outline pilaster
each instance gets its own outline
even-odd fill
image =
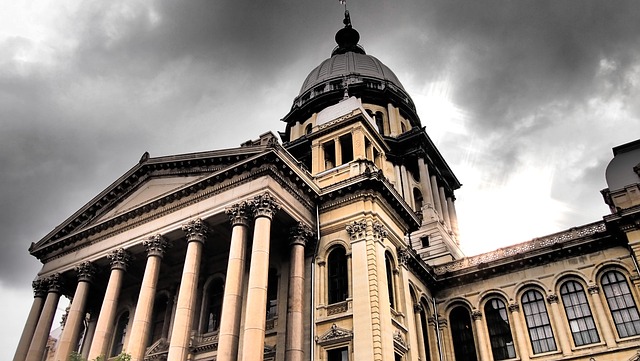
[[[516,342],[518,349],[519,356],[522,361],[527,361],[530,359],[529,357],[528,340],[524,333],[525,328],[523,328],[521,320],[519,311],[520,307],[518,303],[512,303],[508,305],[508,309],[512,316],[511,318],[513,321],[515,332]]]
[[[569,341],[568,336],[569,331],[564,327],[564,323],[560,320],[562,320],[558,304],[558,296],[555,294],[549,294],[547,297],[547,301],[550,306],[552,315],[553,324],[555,327],[555,333],[558,338],[563,356],[568,356],[572,354],[571,345]]]

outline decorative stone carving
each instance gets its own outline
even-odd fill
[[[329,331],[320,336],[316,336],[315,342],[323,346],[345,341],[351,340],[353,337],[353,332],[339,327],[334,323],[331,327]]]
[[[549,294],[547,297],[547,301],[549,304],[558,303],[558,296],[555,294]]]
[[[290,245],[298,244],[304,246],[306,245],[307,241],[313,239],[314,234],[311,228],[300,221],[297,225],[293,226],[290,230]]]
[[[205,241],[207,234],[209,234],[210,230],[207,224],[199,218],[191,220],[182,226],[183,233],[184,231],[188,242],[195,241],[202,243]]]
[[[399,250],[397,254],[398,254],[399,263],[404,266],[407,266],[411,256],[409,249],[405,248],[403,248]]]
[[[438,319],[437,318],[438,327],[444,329],[448,328],[448,323],[447,319],[443,318],[440,315]]]
[[[353,241],[365,238],[366,234],[366,222],[363,218],[363,220],[355,221],[346,225],[346,230],[349,234],[352,241]]]
[[[508,309],[511,313],[516,312],[518,312],[520,307],[519,304],[515,303],[512,303],[508,305]]]
[[[166,250],[172,246],[168,239],[159,234],[157,234],[142,242],[147,251],[148,257],[153,256],[157,256],[162,258]]]
[[[478,310],[473,310],[471,314],[472,318],[474,321],[483,319],[482,318],[482,312]]]
[[[376,221],[377,222],[374,222],[372,226],[373,232],[373,236],[375,240],[382,240],[386,238],[388,234],[386,230],[383,225]]]
[[[599,290],[599,286],[595,285],[592,285],[587,288],[589,294],[599,294],[600,288]]]
[[[272,219],[273,217],[281,207],[275,198],[269,193],[264,193],[255,197],[250,201],[253,209],[254,217],[266,217]]]
[[[49,291],[47,292],[60,293],[63,285],[63,282],[60,273],[54,273],[46,278],[46,283],[48,287],[47,289]]]
[[[41,298],[46,296],[48,286],[46,280],[47,279],[38,278],[32,282],[32,286],[34,294],[34,297],[41,297]]]
[[[403,334],[402,336],[401,332],[396,330],[393,335],[393,337],[394,345],[401,350],[405,352],[409,351],[409,346],[404,339]]]
[[[240,225],[249,226],[249,220],[253,215],[252,208],[250,202],[243,201],[229,207],[225,209],[225,213],[229,216],[232,226]]]
[[[131,260],[131,256],[124,248],[118,248],[106,255],[109,261],[112,269],[120,269],[126,271],[127,268]]]
[[[91,262],[87,261],[86,261],[79,264],[75,267],[75,271],[77,272],[78,276],[78,281],[81,282],[91,282],[96,272],[96,268],[95,267]]]
[[[422,305],[423,304],[417,303],[415,303],[413,308],[415,313],[419,313],[423,311],[424,309]]]

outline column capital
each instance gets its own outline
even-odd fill
[[[60,273],[55,273],[45,278],[45,281],[47,285],[47,291],[50,293],[61,293],[61,291],[63,284],[62,278]]]
[[[444,329],[448,328],[448,320],[444,318],[440,317],[437,320],[438,326],[439,328]]]
[[[90,261],[85,261],[75,266],[74,268],[77,273],[78,277],[78,282],[92,282],[93,277],[96,272],[96,268]]]
[[[520,307],[518,303],[512,303],[508,305],[508,309],[511,313],[516,312],[518,312]]]
[[[171,247],[170,241],[165,237],[159,234],[157,234],[143,241],[143,245],[147,251],[148,257],[153,256],[157,256],[162,258],[167,248]]]
[[[34,294],[34,298],[36,297],[40,297],[42,298],[46,296],[48,286],[47,283],[46,279],[44,279],[40,277],[39,277],[32,282],[32,286]]]
[[[590,285],[592,286],[588,286],[587,291],[588,289],[589,294],[593,295],[595,294],[599,294],[600,289],[598,285]]]
[[[362,220],[356,221],[353,222],[346,225],[346,230],[348,233],[352,241],[354,241],[365,238],[366,234],[366,226],[367,226],[366,222],[363,218]]]
[[[407,247],[403,247],[397,252],[399,263],[404,266],[408,266],[409,261],[411,258],[411,254],[408,248]]]
[[[552,293],[547,296],[547,302],[550,304],[558,303],[558,296],[556,294]]]
[[[270,193],[266,192],[262,194],[255,197],[250,201],[253,209],[254,218],[263,217],[267,218],[272,219],[273,217],[281,207],[275,198],[270,194]]]
[[[111,269],[121,269],[125,272],[132,258],[129,252],[122,248],[114,250],[107,255],[107,259],[110,261]]]
[[[295,226],[291,227],[290,232],[290,241],[289,243],[291,246],[296,245],[300,245],[304,247],[306,245],[307,241],[311,240],[314,234],[311,228],[299,221]]]
[[[413,308],[415,313],[418,313],[423,311],[424,309],[421,303],[415,303]]]
[[[210,227],[200,218],[195,218],[182,225],[182,231],[186,233],[187,242],[196,241],[204,244],[206,237],[210,232]]]
[[[387,238],[388,233],[384,226],[380,223],[376,221],[377,222],[374,222],[372,226],[374,239],[377,240],[381,241],[386,238]]]
[[[242,201],[231,206],[225,209],[225,213],[229,216],[232,226],[241,225],[249,227],[249,218],[253,215],[253,211],[250,202]]]
[[[471,312],[471,316],[474,321],[481,320],[482,318],[482,312],[478,310],[475,310]]]

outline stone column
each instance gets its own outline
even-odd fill
[[[251,206],[246,202],[241,202],[230,207],[225,210],[232,224],[232,232],[228,263],[225,284],[219,332],[218,350],[216,356],[218,361],[236,361],[237,359],[240,325],[242,306],[242,295],[243,277],[245,269],[245,258],[248,236],[249,218],[251,215]]]
[[[25,359],[27,361],[41,361],[43,357],[44,352],[53,321],[60,296],[62,284],[61,276],[58,272],[49,276],[45,280],[48,287],[48,293],[34,332],[32,340]]]
[[[455,198],[453,197],[448,197],[447,199],[447,203],[453,232],[456,237],[456,242],[459,246],[460,243],[459,238],[459,229],[457,215],[455,207]]]
[[[34,294],[34,299],[20,339],[14,356],[13,361],[24,361],[26,357],[32,339],[44,304],[47,293],[47,284],[42,278],[38,278],[32,282],[32,286]]]
[[[508,305],[508,310],[510,311],[514,325],[515,334],[520,360],[525,361],[529,361],[528,339],[525,335],[520,316],[519,308],[519,304],[513,303]]]
[[[87,328],[84,335],[80,351],[80,353],[84,359],[91,360],[87,358],[93,338],[95,336],[95,332],[97,324],[97,316],[95,312],[89,311],[89,317],[87,320]]]
[[[439,194],[437,180],[435,175],[431,175],[431,186],[434,204],[440,221],[442,221],[443,220],[442,207]]]
[[[478,338],[477,343],[478,341],[478,348],[480,352],[480,360],[484,361],[487,360],[491,360],[489,351],[487,347],[488,343],[484,327],[482,320],[482,314],[479,310],[474,310],[471,314],[475,326],[476,332]]]
[[[421,154],[418,159],[418,166],[420,177],[420,182],[422,190],[424,203],[423,206],[423,220],[432,220],[436,219],[433,202],[433,194],[430,183],[430,176],[426,165],[424,159],[426,156],[425,154]]]
[[[81,326],[86,314],[85,310],[91,281],[95,273],[95,268],[91,262],[83,262],[74,268],[78,276],[78,282],[74,296],[72,301],[70,307],[65,325],[63,329],[61,337],[57,345],[55,361],[66,361],[72,351],[75,351]]]
[[[404,164],[400,167],[401,172],[401,176],[403,180],[402,183],[403,187],[404,199],[406,203],[410,205],[412,209],[414,204],[413,199],[413,194],[412,189],[410,185],[409,178],[409,174]]]
[[[400,172],[400,168],[398,165],[394,165],[394,174],[396,179],[395,186],[396,190],[400,195],[404,197],[403,181]]]
[[[551,309],[553,325],[555,326],[556,334],[558,338],[560,346],[563,356],[568,356],[572,354],[571,344],[568,338],[569,331],[564,326],[560,312],[558,304],[558,296],[555,294],[550,294],[546,297]]]
[[[168,355],[168,360],[186,360],[189,353],[189,340],[191,331],[197,291],[199,272],[203,246],[209,229],[207,225],[201,219],[197,218],[186,223],[182,228],[186,235],[186,240],[188,243],[179,290]]]
[[[250,265],[244,328],[242,354],[242,361],[263,361],[265,330],[267,290],[269,263],[271,220],[280,207],[276,200],[267,192],[258,196],[251,201],[254,211],[255,220],[253,241]]]
[[[609,322],[608,323],[608,318],[599,295],[599,288],[596,284],[588,287],[588,291],[590,295],[594,308],[594,312],[601,331],[608,348],[612,348],[616,346],[616,340],[613,331]]]
[[[88,359],[93,360],[101,356],[107,356],[108,348],[112,335],[115,322],[116,313],[123,277],[131,258],[130,254],[122,248],[113,251],[107,255],[109,261],[111,266],[111,272],[98,318],[95,332],[89,353]]]
[[[441,204],[442,214],[445,224],[445,225],[450,232],[451,230],[451,224],[449,214],[444,187],[440,186],[442,187],[439,187],[439,197]]]
[[[423,307],[419,302],[414,305],[414,312],[416,335],[418,348],[419,360],[428,360],[426,353],[426,350],[424,342],[424,336],[422,326],[423,322],[421,312],[423,311]],[[426,323],[426,319],[424,322]]]
[[[299,224],[291,229],[290,250],[290,267],[287,309],[287,321],[285,351],[285,360],[290,361],[302,361],[304,356],[303,346],[304,342],[304,325],[303,314],[304,292],[305,269],[304,260],[304,251],[307,240],[311,238],[313,234],[310,228],[300,222]]]
[[[131,328],[130,335],[127,345],[126,350],[131,356],[131,361],[141,361],[146,350],[149,330],[153,311],[153,307],[160,267],[163,256],[170,243],[166,238],[158,234],[144,241],[143,244],[147,251],[147,261],[140,291]]]

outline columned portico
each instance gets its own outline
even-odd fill
[[[206,237],[209,232],[209,228],[200,218],[191,221],[181,227],[185,233],[188,244],[178,296],[169,349],[168,360],[186,360],[189,352],[188,350],[190,334],[194,312],[202,250]]]
[[[255,223],[250,265],[247,298],[245,313],[245,321],[241,356],[243,361],[263,361],[265,331],[267,291],[269,263],[271,220],[280,207],[276,200],[267,192],[252,199],[251,204],[254,210]]]
[[[27,355],[32,338],[36,329],[37,323],[43,307],[47,293],[47,285],[45,280],[39,278],[32,282],[34,294],[34,299],[17,348],[13,360],[16,361],[24,361]]]
[[[66,361],[72,351],[74,351],[77,344],[78,337],[83,320],[85,316],[85,310],[89,292],[90,284],[95,273],[95,268],[91,262],[83,262],[74,268],[78,276],[78,282],[74,296],[70,306],[67,318],[56,352],[55,361]]]
[[[312,234],[311,230],[301,223],[291,229],[290,250],[290,267],[288,295],[287,331],[286,336],[285,360],[290,361],[302,361],[304,356],[303,345],[304,341],[303,337],[304,333],[303,306],[305,272],[304,259],[304,251],[307,240],[311,238]]]
[[[225,211],[230,218],[232,226],[232,233],[225,284],[219,333],[218,350],[216,359],[219,361],[234,361],[237,359],[241,314],[243,277],[245,268],[245,254],[247,245],[249,226],[249,218],[252,214],[250,204],[246,202],[242,202],[229,207]]]
[[[41,313],[25,360],[28,361],[41,361],[51,328],[60,296],[62,284],[61,275],[58,273],[48,276],[45,281],[48,287],[48,293]]]
[[[98,318],[95,332],[89,353],[88,359],[92,360],[102,355],[107,356],[107,348],[112,335],[117,307],[123,279],[126,269],[131,258],[128,252],[121,248],[113,251],[107,255],[111,266],[111,271],[107,287]]]
[[[158,234],[144,241],[143,244],[147,251],[147,261],[140,291],[131,328],[131,334],[129,338],[126,350],[131,356],[131,361],[138,361],[142,360],[145,352],[153,309],[153,305],[155,296],[161,261],[166,250],[170,246],[170,242],[164,237]]]

